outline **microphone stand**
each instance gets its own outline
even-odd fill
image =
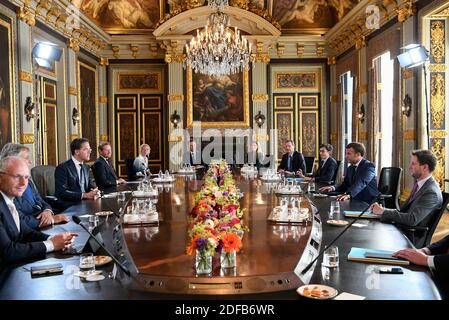
[[[304,275],[312,266],[324,253],[324,252],[338,240],[351,226],[363,216],[363,215],[371,206],[374,203],[378,200],[377,196],[372,203],[368,205],[365,209],[346,226],[329,244],[325,246],[323,250],[321,250],[317,256],[302,270],[301,275]]]
[[[129,276],[131,276],[131,274],[129,270],[126,266],[122,265],[122,263],[113,255],[111,253],[92,233],[81,223],[81,219],[77,216],[73,216],[73,221],[82,227],[97,243],[101,248],[103,248],[106,252],[122,270]]]

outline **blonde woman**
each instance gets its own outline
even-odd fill
[[[149,145],[147,144],[142,144],[140,147],[140,153],[138,157],[134,160],[133,166],[136,173],[136,175],[140,176],[144,175],[144,172],[149,172],[148,163],[149,156],[151,149]]]

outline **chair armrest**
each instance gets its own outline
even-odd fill
[[[56,201],[58,200],[58,198],[54,196],[45,196],[45,200]]]

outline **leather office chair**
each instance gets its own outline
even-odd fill
[[[125,160],[125,164],[126,168],[127,176],[128,181],[131,181],[136,180],[136,173],[134,169],[134,158],[128,158],[126,159]]]
[[[437,209],[430,215],[419,224],[421,225],[411,227],[400,224],[396,224],[410,240],[416,248],[422,248],[427,246],[431,243],[432,237],[441,218],[444,213],[447,209],[449,202],[449,193],[442,192],[443,203],[441,208]]]
[[[336,160],[337,164],[337,166],[331,181],[325,182],[328,183],[330,185],[335,185],[336,183],[337,178],[338,174],[342,169],[341,167],[342,161],[340,160]]]
[[[31,175],[34,182],[39,193],[44,200],[49,204],[50,204],[54,212],[57,213],[61,212],[63,209],[59,203],[58,205],[58,200],[55,196],[55,177],[54,175],[56,167],[51,165],[42,165],[31,168]]]
[[[313,170],[315,159],[315,157],[304,157],[306,169],[306,173],[305,171],[304,175],[313,175]]]
[[[399,210],[400,182],[402,174],[402,168],[394,167],[385,167],[382,168],[378,184],[378,190],[385,190],[383,194],[379,196],[380,201],[383,206],[390,209],[395,209]]]

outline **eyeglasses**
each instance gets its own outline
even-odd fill
[[[11,176],[14,180],[18,181],[23,180],[28,181],[30,179],[30,175],[22,176],[24,175],[15,174],[17,175],[12,174],[2,171],[0,171],[0,174],[3,174]]]

